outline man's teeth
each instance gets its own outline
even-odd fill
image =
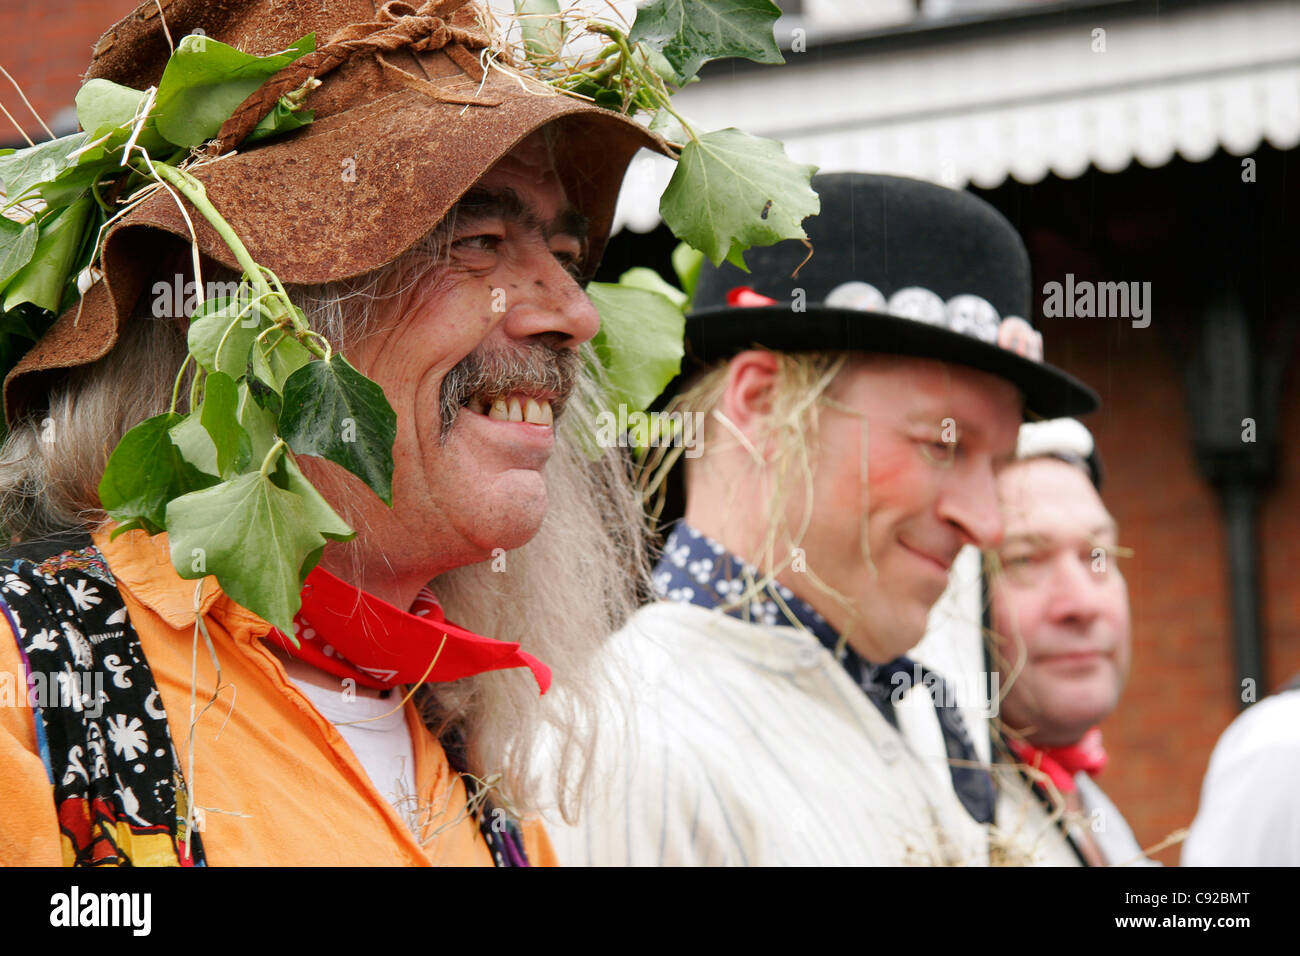
[[[549,401],[524,396],[522,400],[517,396],[503,397],[494,398],[486,413],[487,417],[503,421],[522,422],[550,426],[554,420],[552,407]]]

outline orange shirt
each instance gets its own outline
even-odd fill
[[[171,567],[166,536],[131,531],[110,542],[106,531],[92,535],[113,573],[157,685],[192,801],[203,810],[202,838],[209,865],[491,865],[490,854],[474,820],[466,813],[466,793],[460,776],[451,769],[441,745],[423,725],[412,703],[405,704],[413,745],[421,832],[414,834],[373,784],[340,734],[287,677],[278,659],[260,639],[271,626],[227,597],[211,577],[203,579],[199,602],[220,669],[220,695],[207,707],[217,687],[217,671],[202,635],[196,633],[195,594],[199,582],[182,580]],[[33,711],[27,707],[23,664],[8,622],[0,614],[0,681],[10,682],[18,706],[0,706],[0,864],[60,866],[63,860],[51,786],[37,748]],[[523,823],[526,851],[533,865],[555,865],[555,856],[540,822]],[[190,735],[192,665],[195,669],[193,704],[197,717]]]

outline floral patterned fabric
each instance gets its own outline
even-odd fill
[[[0,606],[17,638],[26,673],[28,701],[34,708],[38,745],[50,780],[62,838],[64,864],[70,866],[139,865],[185,866],[204,865],[199,834],[188,834],[186,791],[155,682],[107,564],[87,536],[20,545],[0,556]]]
[[[784,585],[774,582],[748,595],[745,601],[736,603],[751,585],[762,579],[755,567],[726,551],[724,547],[683,522],[679,522],[667,538],[663,555],[654,572],[653,581],[658,596],[669,601],[691,603],[710,608],[723,605],[731,615],[748,622],[769,625],[801,625],[834,650],[840,639],[824,617]]]

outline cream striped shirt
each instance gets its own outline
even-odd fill
[[[575,828],[549,821],[547,827],[562,864],[577,865],[797,865],[986,864],[987,828],[973,821],[954,795],[940,728],[928,693],[909,693],[896,707],[900,730],[895,731],[815,636],[798,628],[749,623],[697,605],[662,602],[643,607],[611,641],[609,658],[630,709],[629,721],[605,737],[595,765],[594,795]]]

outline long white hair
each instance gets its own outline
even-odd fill
[[[521,816],[556,806],[570,820],[576,815],[601,719],[596,714],[607,700],[595,662],[602,640],[620,627],[650,590],[644,519],[622,450],[597,447],[595,419],[604,386],[588,346],[573,391],[558,425],[556,450],[545,470],[549,508],[538,534],[527,545],[508,553],[509,573],[495,575],[487,562],[446,572],[433,584],[450,620],[484,635],[518,643],[553,668],[553,690],[541,697],[527,669],[493,672],[446,684],[426,685],[419,702],[431,731],[462,749],[469,773],[492,786],[494,799]],[[48,405],[15,421],[0,451],[0,525],[11,542],[72,530],[93,530],[107,521],[96,491],[110,452],[130,427],[168,407],[175,374],[186,354],[184,333],[169,319],[154,318],[144,306],[125,326],[121,339],[103,360],[67,373],[48,391]],[[314,327],[342,350],[366,333],[378,302],[409,289],[419,274],[441,267],[447,224],[396,263],[359,280],[288,290]],[[559,744],[558,762],[538,763],[543,738],[549,747]]]

